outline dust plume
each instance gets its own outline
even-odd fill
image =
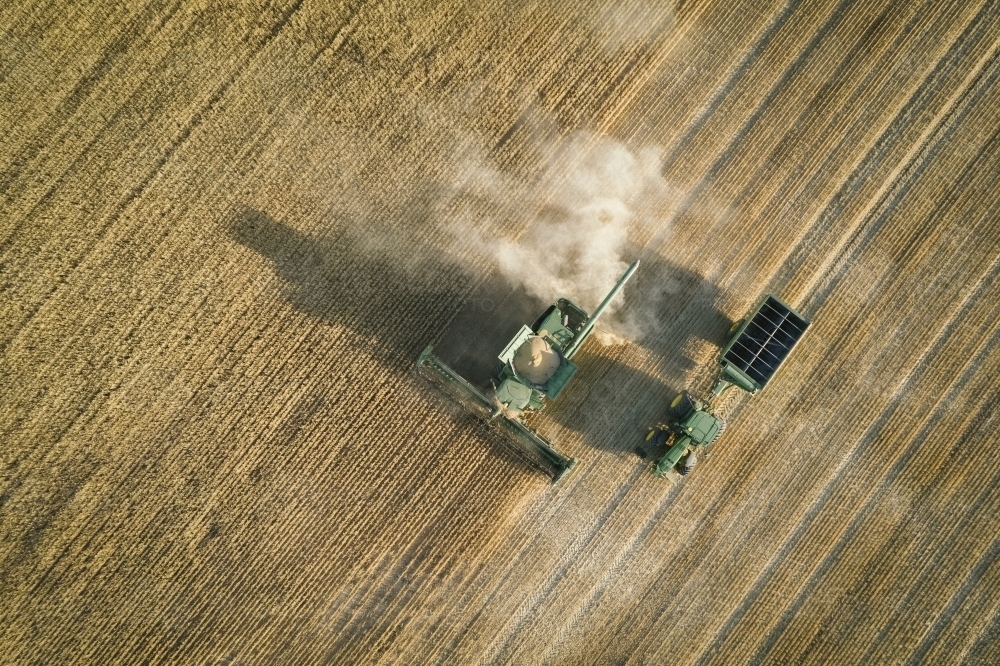
[[[646,43],[657,35],[673,28],[676,22],[672,8],[639,0],[607,0],[590,5],[592,28],[604,51],[616,54],[628,47]]]
[[[524,186],[489,169],[469,167],[462,189],[467,200],[493,199],[494,206],[476,208],[493,212],[488,221],[471,219],[472,210],[455,205],[448,231],[485,259],[510,283],[547,302],[565,296],[591,312],[637,256],[635,236],[644,231],[661,233],[678,197],[660,175],[660,151],[652,147],[635,152],[618,142],[586,132],[578,132],[553,145],[548,162],[534,181]],[[609,308],[604,324],[604,341],[609,341],[609,332],[633,338],[640,319],[609,316],[621,306],[621,296]]]

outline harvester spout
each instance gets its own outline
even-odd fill
[[[605,310],[631,277],[641,261],[637,260],[630,265],[622,276],[600,304],[588,318],[580,330],[565,350],[564,355],[567,359],[571,358],[576,352],[591,332],[598,319]]]

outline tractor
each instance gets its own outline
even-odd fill
[[[701,402],[684,390],[675,396],[669,406],[667,422],[649,429],[646,439],[646,447],[670,448],[652,465],[652,473],[675,483],[692,470],[699,460],[707,456],[710,445],[722,434],[726,426],[725,420],[715,413],[711,400],[719,397],[729,386],[735,386],[752,395],[765,387],[805,332],[811,322],[774,295],[766,295],[748,317],[733,324],[729,341],[720,351],[718,377],[711,391],[711,399]],[[640,446],[639,453],[645,458],[647,451]]]

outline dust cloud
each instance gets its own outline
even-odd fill
[[[466,178],[456,199],[479,202],[477,206],[453,205],[446,228],[456,239],[490,264],[506,281],[547,302],[565,296],[592,312],[638,254],[633,236],[644,230],[662,235],[679,198],[660,173],[660,150],[652,147],[634,151],[615,140],[580,131],[561,139],[548,151],[551,157],[533,182],[524,184],[481,165],[466,165]],[[619,297],[609,306],[600,338],[606,343],[614,341],[616,336],[633,338],[640,334],[648,318],[636,312],[628,316],[614,315],[623,300]],[[487,210],[487,219],[472,219],[472,213]],[[485,199],[493,205],[482,205]]]
[[[675,16],[671,8],[639,0],[609,0],[599,3],[593,3],[590,8],[591,14],[592,28],[602,47],[606,52],[617,54],[626,48],[645,44],[656,35],[672,29],[675,24]]]

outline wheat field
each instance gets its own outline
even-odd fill
[[[504,2],[124,1],[6,3],[0,12],[0,661],[13,664],[813,664],[997,663],[1000,659],[1000,97],[1000,3],[978,0]],[[605,248],[643,262],[605,336],[584,345],[575,382],[530,424],[580,463],[555,486],[411,372],[426,344],[477,381],[507,339],[557,295],[533,272],[565,248],[596,201],[621,226]],[[677,487],[653,476],[633,450],[679,388],[706,394],[726,331],[765,293],[777,294],[814,321],[769,387],[752,398],[727,393],[728,428],[708,459]],[[566,286],[588,308],[606,276],[581,259]],[[544,241],[540,251],[506,273],[498,253]]]

